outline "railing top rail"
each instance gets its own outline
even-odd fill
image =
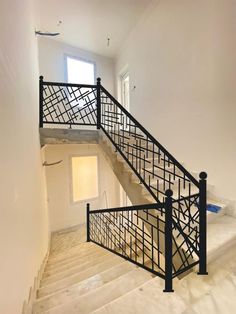
[[[199,186],[199,182],[182,166],[166,149],[149,133],[133,116],[116,100],[101,84],[101,88],[104,93],[109,97],[110,97],[113,102],[132,120],[147,137],[149,137],[152,142],[160,148],[165,155],[184,173],[198,188]]]
[[[122,207],[112,208],[105,209],[91,210],[90,213],[91,214],[106,213],[117,212],[134,211],[154,209],[158,209],[163,208],[164,210],[164,203],[154,203],[152,204],[148,204],[138,205]]]
[[[56,82],[42,81],[43,85],[52,86],[61,86],[70,87],[87,88],[97,88],[97,85],[83,84],[68,83],[64,82]]]

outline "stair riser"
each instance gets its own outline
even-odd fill
[[[48,295],[77,283],[89,278],[90,277],[95,275],[98,273],[113,267],[114,266],[119,264],[120,263],[120,258],[114,258],[114,259],[107,262],[105,262],[97,266],[95,266],[85,271],[81,272],[80,273],[69,277],[52,284],[45,287],[40,288],[38,292],[38,297],[42,297]]]
[[[54,275],[42,280],[41,283],[42,288],[44,286],[49,285],[55,282],[63,279],[72,275],[77,274],[94,266],[104,262],[104,260],[105,260],[109,261],[111,258],[111,261],[114,257],[114,255],[110,253],[109,254],[99,259],[100,258],[95,259],[89,263],[83,265],[79,265],[75,267],[71,267],[64,271]]]
[[[86,280],[65,289],[48,297],[43,298],[38,300],[34,305],[34,313],[36,314],[62,304],[73,300],[100,287],[109,282],[115,280],[121,276],[135,269],[135,265],[125,261],[120,264],[110,269],[95,275]]]
[[[118,278],[114,281],[108,282],[106,285],[80,297],[76,298],[76,300],[72,301],[54,309],[52,309],[46,312],[48,314],[63,314],[68,313],[72,314],[79,313],[83,314],[90,313],[103,305],[112,301],[131,291],[136,288],[145,283],[149,281],[153,278],[151,274],[147,272],[140,269],[136,269]]]
[[[56,260],[49,259],[48,264],[47,262],[47,267],[55,267],[55,266],[64,264],[76,258],[78,258],[78,254],[81,259],[82,260],[95,256],[97,255],[95,254],[101,254],[101,251],[97,250],[95,250],[91,252],[88,249],[88,252],[84,253],[82,251],[81,255],[78,249],[75,253],[74,251],[73,253],[68,255],[67,253],[64,257],[64,259],[62,255],[60,258],[61,259],[54,259]]]

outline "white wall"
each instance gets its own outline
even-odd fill
[[[82,144],[78,145],[72,144],[60,144],[56,145],[47,145],[45,149],[45,160],[50,163],[62,160],[64,161],[57,165],[46,167],[46,173],[48,197],[48,202],[50,217],[51,230],[53,231],[80,224],[85,223],[86,219],[86,203],[91,203],[91,210],[93,209],[106,208],[106,197],[104,192],[106,192],[108,204],[108,208],[119,206],[119,184],[112,170],[100,150],[98,145],[94,144]],[[96,199],[73,203],[72,199],[71,170],[71,156],[88,156],[90,155],[98,155],[98,161],[99,191],[99,197]]]
[[[131,111],[158,140],[178,159],[186,163],[187,168],[198,171],[207,170],[209,177],[209,182],[213,183],[219,196],[236,200],[235,182],[236,172],[235,162],[236,158],[236,125],[235,121],[236,113],[236,90],[235,86],[236,76],[236,60],[235,56],[236,46],[235,38],[236,28],[236,8],[234,0],[201,0],[197,1],[181,0],[161,0],[153,2],[133,31],[120,51],[116,64],[116,75],[125,65],[129,68],[131,83]],[[135,84],[136,90],[132,89]]]
[[[24,299],[28,298],[29,289],[32,285],[48,247],[48,220],[45,199],[44,181],[41,161],[38,128],[38,74],[37,51],[37,40],[34,34],[34,28],[33,1],[27,0],[18,1],[10,0],[2,0],[0,14],[0,140],[1,144],[0,163],[0,171],[1,175],[0,184],[0,250],[1,254],[0,263],[0,314],[17,314],[21,312]]]
[[[113,93],[114,91],[114,64],[113,59],[95,54],[94,53],[77,48],[61,43],[55,40],[40,37],[39,40],[39,63],[40,75],[44,75],[44,80],[51,81],[64,82],[66,81],[65,62],[65,55],[69,55],[82,58],[96,63],[96,77],[101,77],[102,83],[106,89]]]

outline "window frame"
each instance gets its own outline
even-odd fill
[[[64,77],[66,82],[68,83],[68,73],[67,62],[67,58],[70,58],[78,61],[82,61],[83,62],[92,64],[94,68],[94,84],[88,84],[91,85],[96,85],[96,73],[97,71],[96,66],[96,62],[93,60],[89,59],[79,56],[77,56],[69,54],[64,54]],[[80,83],[78,84],[82,84],[84,83]],[[74,83],[77,84],[79,83]]]
[[[93,154],[76,154],[70,155],[69,160],[69,165],[70,173],[69,177],[70,183],[70,201],[71,205],[76,205],[84,203],[90,201],[94,201],[99,199],[101,194],[100,187],[101,187],[100,182],[100,164],[99,155],[95,153]],[[87,198],[82,200],[74,201],[73,194],[73,174],[72,159],[76,157],[96,157],[97,159],[97,177],[98,191],[98,195],[95,197]]]

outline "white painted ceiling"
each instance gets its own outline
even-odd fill
[[[39,27],[41,31],[60,32],[59,36],[54,39],[64,43],[110,57],[114,57],[118,51],[121,45],[145,10],[152,0],[39,0],[39,5],[40,23]],[[107,38],[110,37],[110,47],[107,46]],[[58,27],[58,21],[63,21]]]

